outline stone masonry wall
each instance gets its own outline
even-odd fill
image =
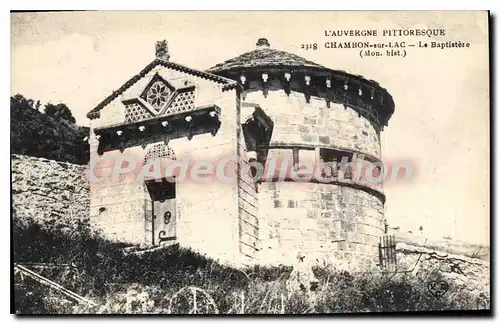
[[[94,172],[99,180],[99,182],[91,182],[91,205],[90,214],[92,223],[96,226],[101,229],[108,239],[129,243],[140,244],[145,242],[145,218],[144,214],[145,206],[145,197],[143,181],[135,181],[134,176],[138,173],[133,174],[129,177],[123,176],[116,180],[112,178],[111,174],[114,167],[114,162],[118,157],[118,152],[114,151],[104,153],[99,164],[95,167]],[[141,147],[128,149],[123,153],[131,156],[139,156],[143,151]]]
[[[241,160],[240,173],[238,179],[239,230],[239,247],[242,259],[246,261],[253,262],[256,257],[256,254],[259,248],[261,231],[261,222],[259,217],[261,215],[258,209],[258,200],[257,185],[252,178],[249,172],[250,166],[247,158],[244,158],[244,152],[241,156]],[[244,149],[240,142],[239,149],[242,153]]]
[[[85,166],[78,165],[41,158],[19,155],[11,155],[12,169],[12,209],[15,217],[29,217],[41,221],[49,219],[55,216],[60,216],[69,220],[79,217],[89,217],[89,185],[85,173]]]
[[[334,184],[287,182],[264,182],[259,185],[257,199],[251,201],[258,202],[258,219],[259,243],[258,262],[267,263],[294,263],[298,253],[306,254],[320,263],[342,263],[351,269],[378,262],[378,248],[379,238],[383,233],[384,210],[383,203],[380,199],[366,191],[352,187]],[[339,104],[332,103],[328,106],[324,99],[312,96],[308,103],[304,94],[293,91],[288,95],[278,86],[272,88],[265,94],[251,83],[250,90],[244,93],[244,102],[258,104],[273,121],[274,125],[270,145],[268,160],[274,154],[279,154],[294,147],[299,147],[298,158],[300,162],[318,162],[319,148],[343,150],[368,155],[376,159],[380,159],[380,146],[379,135],[374,125],[353,109]]]
[[[482,300],[490,300],[490,265],[488,260],[473,258],[462,255],[452,254],[423,247],[404,243],[397,243],[397,251],[396,255],[398,267],[397,271],[402,272],[406,271],[411,272],[422,278],[423,284],[427,284],[428,278],[428,273],[437,271],[442,274],[444,279],[449,286],[449,293],[455,291],[464,290],[468,291],[474,296],[478,298],[478,303]],[[477,305],[481,308],[489,307],[489,305]]]
[[[235,176],[231,177],[234,183],[223,183],[213,178],[205,183],[199,183],[190,178],[190,168],[185,180],[176,182],[176,211],[177,239],[181,246],[188,247],[222,261],[232,262],[239,257],[238,239],[238,196]],[[144,156],[153,143],[146,143],[145,147],[138,146],[124,149],[123,154],[118,151],[105,152],[101,158],[109,157],[110,163],[99,164],[97,172],[100,177],[107,175],[107,180],[92,188],[92,204],[91,211],[92,219],[112,238],[129,243],[146,244],[151,241],[148,225],[151,221],[150,208],[151,203],[142,178],[138,177]],[[125,109],[120,100],[139,95],[154,74],[158,73],[166,80],[175,86],[182,86],[186,80],[196,85],[195,107],[216,104],[221,110],[221,126],[216,135],[207,134],[195,135],[191,140],[186,137],[170,139],[167,144],[174,151],[178,163],[187,158],[190,167],[196,162],[207,162],[215,168],[217,160],[237,155],[237,145],[236,126],[238,121],[235,90],[222,92],[218,84],[180,72],[160,67],[154,69],[142,80],[138,82],[102,110],[100,119],[92,120],[92,127],[99,127],[124,121]],[[138,162],[138,167],[127,180],[125,174],[118,182],[108,178],[114,167],[112,160],[120,154],[134,156]],[[92,150],[92,157],[97,158],[96,151]],[[161,175],[165,176],[165,170],[162,166]]]
[[[281,262],[292,263],[299,252],[307,255],[321,264],[342,264],[352,268],[378,262],[378,249],[379,237],[384,233],[383,222],[383,204],[378,198],[364,191],[342,186],[327,184],[284,182],[267,182],[259,185],[259,213],[264,213],[263,217],[269,219],[269,236],[263,244],[263,248],[260,256],[263,262],[272,262],[273,255],[279,255]]]
[[[185,181],[178,184],[176,199],[179,207],[178,228],[178,236],[180,244],[210,256],[223,262],[237,263],[240,256],[238,241],[238,192],[236,184],[235,167],[230,167],[226,164],[227,168],[224,174],[231,180],[227,182],[216,177],[213,170],[209,180],[203,184],[195,181]],[[236,133],[238,118],[236,103],[236,95],[234,90],[223,92],[211,82],[206,81],[205,87],[199,87],[204,94],[200,99],[204,98],[221,108],[221,127],[216,135],[206,134],[194,136],[190,141],[186,138],[173,140],[169,143],[179,160],[188,154],[192,162],[204,161],[210,163],[214,169],[222,164],[221,160],[236,156],[237,152],[237,138]]]
[[[380,157],[380,143],[378,134],[371,123],[351,108],[339,104],[331,103],[329,109],[323,99],[312,96],[308,104],[303,94],[292,91],[288,97],[282,89],[268,92],[268,97],[264,97],[261,91],[255,91],[246,94],[245,101],[258,104],[273,119],[274,125],[273,134],[270,145],[304,145],[313,147],[338,148],[356,151],[378,158]]]

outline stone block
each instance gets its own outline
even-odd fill
[[[321,136],[320,134],[319,139],[319,143],[325,145],[329,145],[331,143],[330,140],[330,136]]]

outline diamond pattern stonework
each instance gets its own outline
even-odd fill
[[[195,96],[194,91],[189,91],[187,92],[179,93],[175,98],[170,107],[166,110],[166,114],[174,114],[192,110],[195,108],[195,101],[194,103]]]
[[[126,122],[134,122],[140,120],[146,119],[152,117],[152,115],[148,110],[137,103],[132,103],[134,104],[127,104],[125,110],[125,118]]]

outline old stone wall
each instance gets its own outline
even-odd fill
[[[258,209],[258,201],[257,184],[251,176],[249,160],[245,155],[243,146],[240,142],[239,149],[241,153],[240,158],[240,171],[238,175],[238,192],[239,238],[239,246],[241,257],[243,262],[252,262],[255,260],[257,251],[260,247],[261,235],[263,235],[261,227],[263,222],[260,217],[262,216]]]
[[[419,246],[403,243],[397,243],[397,251],[396,255],[398,267],[397,271],[402,272],[407,271],[421,277],[425,285],[428,280],[428,274],[432,272],[437,272],[441,274],[446,282],[450,287],[450,291],[454,291],[465,290],[471,292],[473,296],[478,296],[482,294],[484,296],[490,296],[490,265],[488,260],[468,257],[463,255],[453,254]],[[479,305],[478,306],[485,307],[485,305]]]
[[[376,188],[377,193],[363,189],[368,185],[353,181],[348,185],[339,184],[303,183],[292,181],[287,173],[286,181],[259,183],[256,198],[243,189],[243,194],[250,201],[258,204],[257,218],[254,217],[252,204],[244,203],[247,221],[241,223],[251,229],[255,218],[257,223],[258,243],[257,262],[266,263],[296,263],[297,254],[301,253],[321,264],[336,264],[341,263],[349,268],[357,268],[378,262],[378,245],[380,236],[384,233],[384,223],[383,195],[380,188]],[[378,127],[353,109],[333,102],[327,103],[324,99],[314,96],[306,97],[303,93],[292,91],[287,95],[278,81],[273,79],[267,92],[262,91],[258,82],[251,81],[249,88],[242,96],[245,102],[259,105],[274,123],[266,169],[272,164],[271,157],[276,158],[277,166],[283,168],[283,162],[287,159],[289,167],[295,163],[312,162],[316,166],[321,158],[320,148],[365,155],[372,161],[380,160],[380,141]],[[281,172],[279,168],[272,173],[274,178]],[[246,181],[241,181],[247,187]]]
[[[199,97],[211,102],[221,108],[221,127],[215,136],[208,134],[194,136],[191,140],[184,138],[173,140],[169,143],[179,159],[188,156],[193,163],[200,162],[205,162],[212,166],[212,170],[207,171],[206,181],[200,183],[193,179],[179,183],[177,187],[177,200],[180,215],[178,219],[179,241],[181,245],[186,246],[225,262],[235,263],[240,256],[238,244],[239,239],[238,228],[238,194],[235,164],[228,161],[237,156],[237,137],[236,132],[238,120],[238,115],[235,91],[221,92],[215,84],[205,80],[205,87],[201,86],[199,88],[205,95]],[[223,172],[223,177],[219,178],[216,171],[220,167]]]
[[[299,251],[320,264],[337,264],[341,263],[349,268],[353,268],[378,262],[378,249],[379,237],[384,233],[383,222],[383,204],[378,198],[364,191],[348,187],[329,184],[284,182],[267,182],[259,185],[259,211],[264,219],[268,219],[268,237],[263,239],[263,248],[260,256],[262,261],[273,263],[278,262],[293,263]]]
[[[12,169],[12,209],[15,217],[29,217],[41,221],[56,217],[67,218],[68,222],[75,218],[88,217],[89,213],[89,185],[85,173],[86,167],[69,163],[21,155],[11,155]]]
[[[139,95],[150,81],[153,75],[157,73],[174,86],[183,85],[187,80],[196,86],[194,106],[217,105],[221,110],[220,118],[221,126],[216,135],[208,134],[196,135],[190,139],[184,137],[167,140],[167,145],[174,153],[178,162],[187,161],[187,175],[182,179],[178,178],[176,182],[176,208],[177,240],[181,245],[206,254],[215,259],[232,262],[239,257],[238,237],[238,196],[235,173],[236,167],[228,171],[233,173],[228,182],[221,181],[214,176],[219,160],[231,157],[235,158],[237,154],[237,136],[236,132],[238,119],[237,103],[235,90],[222,92],[218,84],[180,72],[159,67],[152,70],[145,78],[134,85],[101,111],[101,117],[92,121],[93,128],[125,121],[125,109],[120,100]],[[108,179],[92,187],[92,204],[91,213],[93,221],[104,229],[110,238],[130,243],[143,244],[150,242],[151,202],[145,189],[144,178],[139,176],[145,155],[154,143],[145,143],[144,147],[138,146],[104,153],[99,159],[109,159],[109,163],[104,162],[98,165],[96,172],[100,176]],[[113,162],[120,154],[133,156],[138,163],[138,167],[127,176],[120,177],[118,181],[113,181],[111,175],[115,166]],[[191,176],[192,167],[199,161],[209,165],[207,182],[201,182]],[[168,163],[162,163],[160,177],[165,176],[165,167]],[[98,159],[95,150],[91,154]]]
[[[92,223],[101,230],[108,239],[130,243],[138,244],[145,243],[146,227],[144,212],[145,208],[145,199],[146,195],[143,182],[128,178],[123,177],[116,181],[113,180],[110,175],[114,167],[114,160],[118,158],[116,152],[105,153],[105,157],[110,159],[104,163],[99,165],[99,169],[94,170],[98,177],[102,177],[102,181],[98,183],[91,183],[91,205],[90,214]],[[126,153],[135,156],[133,152],[140,152],[141,148],[133,150],[130,150]]]
[[[308,104],[304,94],[292,91],[288,97],[283,90],[270,91],[265,98],[260,90],[246,93],[245,101],[258,104],[273,119],[274,127],[270,145],[301,145],[315,147],[347,149],[355,151],[378,158],[380,157],[380,145],[379,136],[371,123],[365,118],[361,116],[353,109],[340,104],[330,103],[330,107],[327,107],[325,100],[312,96]]]

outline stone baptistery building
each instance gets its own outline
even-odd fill
[[[157,43],[155,59],[88,113],[90,121],[91,168],[95,179],[91,183],[91,218],[111,240],[146,246],[177,243],[233,265],[254,264],[292,264],[300,254],[323,264],[342,262],[354,267],[378,263],[380,237],[384,234],[384,194],[381,187],[360,177],[354,165],[380,175],[380,167],[374,168],[381,156],[380,133],[394,112],[394,103],[390,94],[375,81],[322,66],[293,54],[271,48],[268,39],[257,40],[255,49],[203,71],[187,67],[171,61],[165,41]],[[214,171],[223,167],[223,179]],[[192,176],[193,168],[205,177]],[[187,173],[181,169],[187,165]]]

